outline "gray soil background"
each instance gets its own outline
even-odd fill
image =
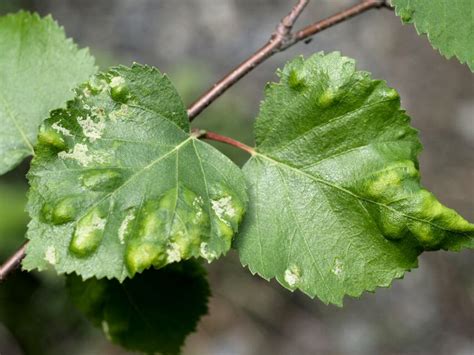
[[[197,331],[188,338],[183,354],[234,355],[266,354],[383,355],[393,354],[414,355],[431,354],[474,355],[474,251],[465,251],[460,253],[426,253],[420,257],[419,268],[394,283],[391,289],[380,289],[374,294],[365,294],[359,299],[346,299],[344,309],[325,305],[298,292],[290,293],[275,282],[267,282],[241,268],[235,252],[209,267],[213,297],[210,303],[210,314],[201,321]],[[296,55],[308,56],[317,51],[337,51],[356,59],[358,68],[372,72],[374,78],[384,79],[401,94],[402,104],[412,118],[412,124],[419,129],[424,149],[420,157],[423,184],[448,206],[456,209],[469,220],[474,221],[474,73],[455,59],[447,60],[432,49],[425,36],[419,37],[413,26],[403,26],[393,12],[386,10],[373,10],[318,34],[310,44],[301,43],[267,61],[235,86],[211,108],[196,120],[196,124],[236,136],[252,145],[251,128],[267,81],[276,80],[275,70]],[[52,15],[82,47],[86,46],[105,64],[129,64],[133,61],[152,65],[169,74],[188,104],[215,81],[264,43],[279,20],[294,3],[290,0],[43,0],[15,2],[16,6]],[[298,22],[300,26],[323,18],[357,1],[312,1]],[[104,344],[102,353],[122,354],[124,350]],[[242,164],[245,156],[236,155],[235,159]]]

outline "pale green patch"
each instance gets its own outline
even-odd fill
[[[56,250],[54,246],[48,246],[45,252],[44,260],[48,262],[49,264],[54,265],[57,263],[57,259]]]
[[[130,211],[126,216],[122,222],[119,228],[118,235],[121,245],[125,243],[125,234],[130,223],[132,221],[136,218],[135,217],[134,211]]]
[[[88,154],[89,150],[88,146],[84,144],[77,143],[71,151],[65,152],[61,152],[57,155],[61,159],[70,159],[75,160],[81,165],[86,167],[90,165],[93,161],[102,162],[100,159],[98,159],[92,155]]]
[[[83,217],[78,222],[74,232],[70,247],[71,252],[81,256],[88,256],[97,249],[102,239],[106,221],[100,208],[95,207]]]
[[[71,132],[67,129],[63,127],[57,122],[55,122],[51,127],[56,131],[64,136],[66,136],[71,137],[72,136]]]

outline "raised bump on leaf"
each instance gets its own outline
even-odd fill
[[[91,169],[84,173],[81,178],[83,186],[93,191],[103,190],[108,191],[118,187],[122,181],[122,175],[120,171],[116,169]]]
[[[376,220],[377,224],[384,236],[388,239],[396,240],[401,239],[405,237],[407,232],[408,219],[399,214],[395,213],[380,213],[379,217]]]
[[[71,252],[81,257],[90,256],[97,248],[99,246],[103,236],[106,222],[104,209],[99,206],[92,209],[83,217],[78,221],[71,241],[70,248]]]
[[[291,70],[288,76],[288,83],[290,87],[291,88],[298,91],[302,90],[306,85],[306,82],[304,76],[300,71],[295,70]]]
[[[336,94],[333,89],[329,88],[328,87],[321,95],[318,100],[318,105],[322,108],[327,108],[334,104],[336,100]]]
[[[122,103],[126,103],[129,100],[130,96],[130,92],[128,87],[124,78],[120,76],[115,76],[113,77],[112,77],[109,84],[110,86],[110,92],[111,98],[115,101]]]
[[[158,268],[172,262],[199,256],[201,242],[209,237],[209,217],[206,211],[202,208],[199,196],[181,184],[178,188],[174,188],[165,193],[160,199],[147,201],[141,210],[138,218],[136,231],[127,235],[126,239],[127,243],[126,262],[131,273],[141,272],[152,265]]]
[[[44,204],[42,211],[43,211],[43,216],[45,220],[53,224],[58,225],[70,222],[76,218],[78,212],[78,208],[81,202],[80,197],[76,196],[68,196],[58,201],[53,207],[48,204]]]
[[[67,149],[67,146],[62,135],[55,130],[51,127],[47,127],[43,124],[40,128],[38,136],[38,143],[43,146],[48,147],[55,151],[61,151]]]
[[[367,196],[371,199],[394,208],[400,206],[406,209],[411,215],[416,217],[419,221],[408,218],[396,210],[381,206],[376,213],[372,213],[383,235],[389,239],[400,239],[410,235],[416,239],[424,248],[433,249],[441,247],[449,234],[444,232],[446,227],[461,233],[474,231],[471,225],[454,211],[442,205],[433,194],[425,189],[419,187],[419,173],[412,161],[401,161],[390,165],[376,173],[369,181],[365,183]]]

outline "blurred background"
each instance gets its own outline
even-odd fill
[[[365,294],[359,299],[346,299],[344,309],[325,305],[298,292],[291,293],[274,282],[266,282],[241,267],[235,252],[208,267],[213,296],[210,302],[210,314],[203,318],[196,332],[187,338],[184,354],[234,355],[281,354],[420,355],[425,354],[474,355],[474,251],[465,251],[460,253],[426,253],[420,257],[419,268],[394,283],[392,289],[380,289],[374,294]],[[299,44],[267,61],[230,90],[195,121],[195,125],[235,137],[253,145],[252,127],[266,82],[276,80],[275,70],[293,57],[301,54],[308,56],[317,51],[338,51],[356,59],[359,68],[372,72],[374,78],[382,78],[399,91],[403,106],[411,116],[413,125],[418,128],[425,148],[420,159],[423,184],[437,195],[442,202],[474,222],[474,76],[467,67],[453,59],[448,61],[432,49],[425,37],[418,37],[413,26],[403,26],[390,10],[373,10],[317,35],[310,44]],[[0,14],[26,9],[52,15],[81,47],[89,47],[102,69],[117,64],[130,65],[132,61],[153,65],[168,74],[188,105],[217,80],[266,41],[277,23],[293,4],[294,0],[61,0],[2,0],[0,4]],[[33,354],[58,355],[128,354],[124,350],[112,345],[73,308],[64,291],[62,278],[50,273],[30,274],[18,272],[0,286],[0,355]],[[27,219],[23,211],[26,189],[25,174],[28,168],[27,163],[0,179],[0,260],[4,259],[22,243]],[[348,0],[332,1],[311,1],[298,25],[309,24],[356,2]],[[218,146],[238,164],[243,164],[248,157],[228,146]]]

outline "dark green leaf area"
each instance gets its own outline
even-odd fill
[[[128,349],[149,353],[178,354],[187,335],[194,331],[200,318],[207,313],[207,303],[210,293],[204,269],[195,261],[186,261],[157,270],[151,269],[133,278],[120,283],[116,280],[97,279],[93,278],[83,281],[77,275],[70,275],[67,279],[67,287],[71,298],[73,302],[95,326],[101,327],[104,333],[109,340]]]

